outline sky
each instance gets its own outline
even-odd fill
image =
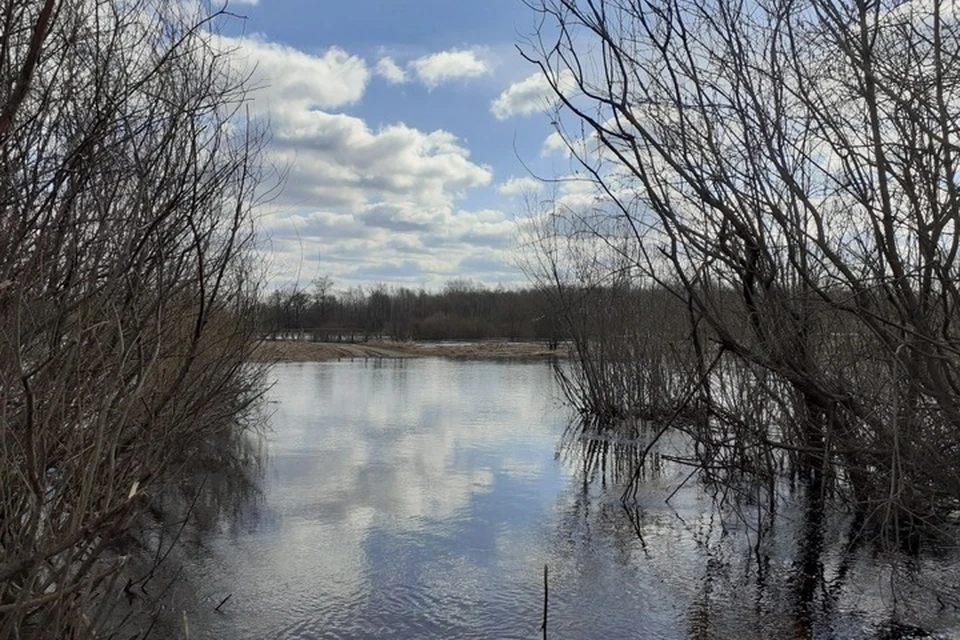
[[[266,158],[285,171],[284,190],[261,209],[260,225],[270,287],[307,286],[317,277],[330,277],[338,287],[385,284],[438,289],[451,279],[466,279],[489,286],[522,286],[527,281],[517,265],[517,218],[526,214],[525,197],[544,188],[532,175],[548,177],[569,171],[569,161],[550,136],[550,94],[536,67],[522,58],[515,47],[536,29],[536,14],[520,0],[231,0],[229,10],[244,17],[225,26],[224,33],[241,63],[252,69],[256,112],[268,114],[271,129]]]

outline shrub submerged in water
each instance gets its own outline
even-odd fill
[[[640,4],[623,0],[540,0],[531,4],[541,21],[526,50],[557,99],[554,123],[579,169],[575,187],[535,206],[529,271],[554,300],[578,342],[573,374],[577,403],[602,421],[635,415],[655,417],[690,434],[697,460],[710,482],[768,486],[781,470],[809,477],[817,489],[840,497],[870,531],[896,545],[917,528],[941,531],[960,505],[960,275],[955,135],[960,125],[958,66],[960,19],[942,3],[791,1],[760,3],[661,0]]]

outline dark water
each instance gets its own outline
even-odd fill
[[[269,457],[263,496],[235,519],[227,521],[185,569],[195,594],[174,604],[186,612],[193,638],[542,638],[543,566],[549,565],[548,638],[896,638],[929,629],[941,637],[960,637],[955,610],[948,601],[955,562],[941,558],[891,563],[845,544],[844,527],[811,523],[798,508],[759,543],[748,514],[719,511],[693,482],[666,501],[688,473],[668,468],[642,485],[634,509],[622,507],[619,489],[599,475],[585,483],[578,447],[559,447],[569,416],[559,403],[550,368],[546,363],[458,362],[426,359],[290,364],[275,367]],[[225,596],[232,595],[219,612],[212,611]]]

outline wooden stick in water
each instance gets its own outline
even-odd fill
[[[222,606],[232,597],[232,593],[231,593],[225,597],[217,606],[214,610],[216,612],[220,612]]]
[[[542,623],[541,628],[543,636],[543,640],[547,640],[547,627],[548,605],[548,565],[544,564],[544,590],[543,613]]]

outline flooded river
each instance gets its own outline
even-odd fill
[[[674,494],[689,471],[668,469],[644,484],[632,509],[620,505],[620,489],[598,475],[586,483],[577,448],[562,437],[569,421],[547,363],[462,362],[428,359],[282,364],[273,369],[268,450],[262,495],[235,517],[224,521],[206,545],[191,551],[185,576],[195,587],[191,598],[174,604],[184,610],[195,638],[540,638],[544,601],[543,568],[549,566],[548,638],[874,638],[925,637],[920,630],[936,631],[937,637],[960,637],[955,608],[947,599],[955,561],[919,558],[891,565],[865,549],[850,549],[842,525],[818,528],[814,555],[799,540],[808,524],[799,509],[759,543],[746,518],[723,517],[693,481]],[[944,589],[942,596],[913,584],[909,574],[922,574]]]

